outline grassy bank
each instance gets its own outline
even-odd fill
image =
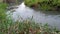
[[[42,10],[55,10],[60,11],[59,8],[60,10],[60,0],[25,0],[25,5],[26,5],[30,7],[34,7]]]
[[[33,21],[25,20],[22,22],[17,22],[19,21],[14,22],[11,20],[6,20],[0,23],[0,34],[60,34],[60,30],[59,32],[58,30],[51,27],[47,24],[43,25],[40,23],[36,23]]]
[[[0,3],[0,21],[5,19],[6,17],[6,7],[9,6],[5,3]]]

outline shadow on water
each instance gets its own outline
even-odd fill
[[[32,9],[38,12],[39,11],[47,15],[60,15],[60,11],[56,10],[57,11],[52,10],[54,11],[47,11],[49,10],[46,11],[38,9],[33,7],[34,8],[29,7]]]
[[[54,11],[55,10],[51,11],[46,11],[34,8],[35,7],[31,8],[31,7],[29,8],[33,9],[38,12],[39,11],[47,15],[60,15],[60,11],[56,11],[58,10]]]
[[[42,13],[45,13],[47,15],[60,15],[60,11],[42,11]]]

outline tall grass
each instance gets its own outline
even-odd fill
[[[58,30],[54,29],[53,29],[47,24],[43,25],[40,23],[35,23],[34,21],[26,20],[22,21],[24,22],[17,22],[19,21],[14,22],[11,20],[7,20],[1,23],[0,24],[0,33],[3,34],[60,34],[60,32]]]
[[[25,0],[25,4],[30,7],[35,7],[36,9],[36,7],[42,10],[58,10],[59,12],[60,6],[60,0]]]
[[[3,18],[3,21],[6,17],[6,13],[5,15],[6,11],[7,4],[3,3],[0,3],[0,22]]]

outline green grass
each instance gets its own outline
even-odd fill
[[[30,8],[31,6],[36,8],[37,6],[38,9],[45,10],[55,10],[60,9],[59,6],[60,8],[60,0],[25,0],[25,5],[29,6]]]
[[[11,20],[6,20],[1,23],[0,24],[0,33],[3,34],[60,34],[60,32],[58,30],[51,28],[53,27],[49,28],[51,27],[47,24],[43,25],[40,23],[36,23],[33,21],[29,20],[25,20],[22,22],[17,22],[19,21],[14,22]]]
[[[6,11],[7,4],[3,3],[0,3],[0,20],[7,18],[6,17],[6,13],[5,15]]]

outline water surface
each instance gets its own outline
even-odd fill
[[[21,16],[23,19],[32,18],[33,15],[33,19],[37,22],[40,23],[44,23],[42,24],[46,23],[51,24],[49,25],[56,26],[59,30],[60,28],[60,13],[56,11],[55,12],[53,11],[38,11],[28,7],[23,4],[25,3],[22,3],[22,5],[21,3],[15,11],[14,13],[13,11],[13,18],[14,20],[18,20]],[[18,18],[18,16],[19,16],[19,17]]]

